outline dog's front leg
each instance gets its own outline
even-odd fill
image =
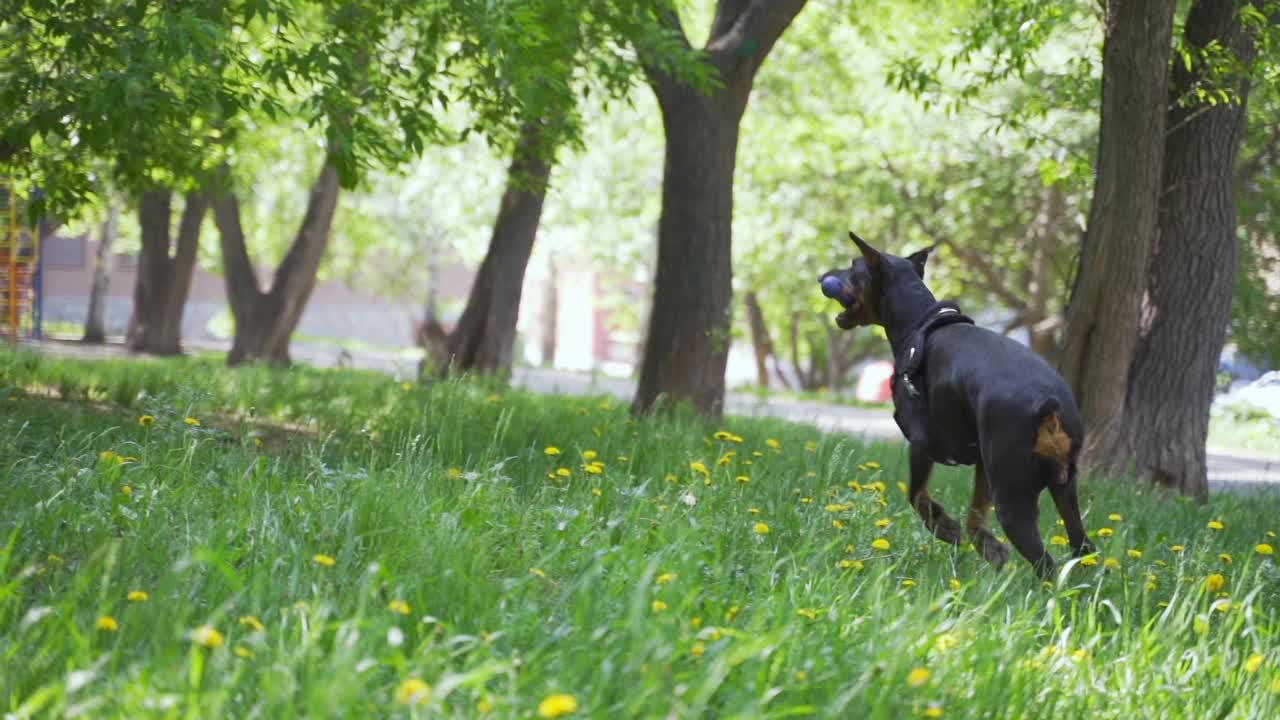
[[[959,544],[962,540],[962,533],[960,524],[949,516],[941,505],[931,498],[927,489],[929,477],[934,463],[925,447],[913,443],[910,447],[910,485],[909,494],[911,505],[921,517],[926,527],[940,540],[953,544]]]

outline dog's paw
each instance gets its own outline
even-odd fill
[[[980,555],[997,569],[1001,568],[1010,560],[1010,548],[988,532],[983,532],[977,539],[976,546]]]

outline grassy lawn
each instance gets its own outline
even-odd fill
[[[1049,588],[1020,560],[996,574],[969,549],[944,546],[928,535],[905,503],[903,451],[774,421],[738,421],[712,428],[686,418],[634,421],[615,400],[535,396],[473,381],[404,387],[384,376],[350,371],[223,369],[212,359],[94,363],[0,353],[0,711],[16,716],[159,717],[549,717],[576,706],[576,717],[1137,718],[1280,717],[1280,575],[1268,550],[1280,525],[1280,500],[1220,495],[1206,508],[1114,483],[1087,484],[1081,502],[1101,553],[1093,566],[1073,565]],[[955,512],[968,504],[969,472],[938,472],[934,495]],[[1046,537],[1062,534],[1046,497],[1040,522]]]

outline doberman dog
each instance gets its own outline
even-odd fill
[[[886,331],[896,363],[892,382],[896,421],[910,444],[910,503],[938,539],[957,545],[962,541],[961,527],[928,493],[927,486],[933,463],[975,465],[974,492],[964,527],[980,555],[999,569],[1008,560],[1009,551],[987,528],[988,507],[994,502],[1000,524],[1015,547],[1045,580],[1053,576],[1055,561],[1045,550],[1037,525],[1039,495],[1047,487],[1064,522],[1074,557],[1092,553],[1080,514],[1077,487],[1077,457],[1083,438],[1083,425],[1071,392],[1061,376],[1042,358],[1011,338],[975,325],[953,302],[938,302],[923,281],[925,264],[932,247],[903,258],[878,251],[850,232],[861,253],[848,269],[829,271],[818,278],[824,294],[844,307],[834,320],[841,329],[880,324]]]

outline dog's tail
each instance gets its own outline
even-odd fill
[[[1072,448],[1072,439],[1064,430],[1059,416],[1060,404],[1056,399],[1050,398],[1042,403],[1036,415],[1039,419],[1038,427],[1033,451],[1036,455],[1059,464],[1063,469],[1069,464]]]

